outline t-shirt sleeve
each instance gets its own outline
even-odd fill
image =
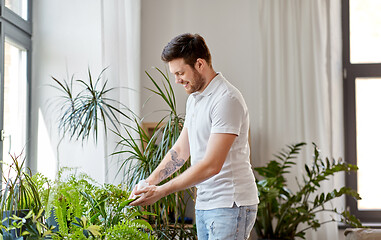
[[[226,95],[218,101],[212,110],[212,120],[211,133],[227,133],[239,135],[243,119],[245,114],[245,110],[243,106],[237,98],[229,96],[230,95]]]

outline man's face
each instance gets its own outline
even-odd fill
[[[206,82],[204,78],[202,76],[196,69],[185,63],[184,59],[182,58],[178,58],[180,59],[176,59],[169,62],[169,69],[172,74],[174,74],[176,82],[183,85],[185,89],[185,91],[189,94],[199,91],[200,92],[202,92],[206,86]]]

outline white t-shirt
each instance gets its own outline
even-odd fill
[[[245,206],[259,204],[257,189],[249,158],[250,152],[248,142],[249,116],[248,110],[245,102],[240,92],[232,85],[219,73],[209,84],[202,93],[196,92],[190,95],[187,100],[185,126],[188,130],[191,159],[191,165],[203,160],[210,135],[214,133],[227,133],[237,135],[220,172],[216,175],[197,185],[197,196],[195,209],[203,210],[232,207],[235,202],[239,206]]]

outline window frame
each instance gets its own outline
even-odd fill
[[[25,150],[26,164],[27,167],[31,167],[31,163],[30,159],[31,153],[30,148],[31,144],[29,141],[31,138],[31,79],[32,75],[31,71],[32,61],[32,25],[31,21],[32,17],[32,0],[28,0],[28,20],[24,19],[6,7],[4,0],[0,0],[0,130],[3,129],[3,118],[2,114],[4,110],[3,100],[4,96],[4,45],[7,38],[26,49],[27,61],[27,97],[26,95],[27,103],[27,123],[26,130],[27,128],[26,136],[27,142]],[[0,148],[0,154],[3,155],[3,145],[1,141]],[[2,179],[2,164],[0,164],[0,176]]]
[[[0,0],[0,15],[3,21],[4,20],[5,20],[10,23],[14,26],[25,32],[30,35],[32,34],[32,20],[31,22],[32,16],[32,0],[27,0],[28,8],[28,19],[26,20],[6,7],[5,6],[5,0]]]
[[[356,136],[356,101],[355,84],[356,78],[377,77],[381,77],[381,63],[350,63],[350,0],[342,0],[342,19],[343,53],[343,84],[344,106],[344,123],[345,143],[345,158],[348,163],[357,165]],[[365,223],[372,223],[381,222],[381,210],[359,210],[357,202],[354,198],[347,196],[346,199],[346,204],[349,211]],[[346,175],[346,185],[357,191],[358,190],[357,179],[357,172],[353,172]]]

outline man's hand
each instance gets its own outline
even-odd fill
[[[149,186],[149,183],[145,180],[140,180],[138,184],[136,184],[134,188],[129,197],[129,199],[134,199],[141,196],[140,195],[140,194],[135,193],[145,187]]]
[[[140,195],[141,196],[134,201],[129,204],[131,206],[145,206],[150,205],[154,203],[160,199],[165,196],[164,190],[162,186],[149,185],[149,186],[143,188],[139,190],[134,189],[133,193],[136,195]]]

